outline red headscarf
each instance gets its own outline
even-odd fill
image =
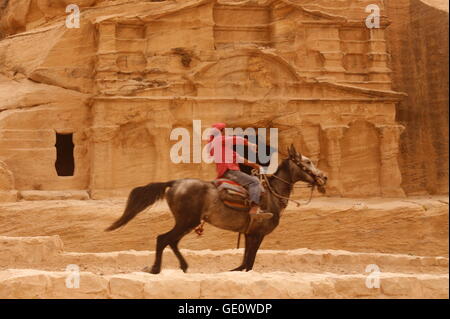
[[[220,131],[221,131],[226,128],[226,124],[224,123],[216,123],[212,125],[212,128],[214,128]],[[214,139],[215,135],[212,134],[209,139],[209,143],[210,142]]]

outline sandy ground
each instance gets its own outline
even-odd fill
[[[240,263],[244,249],[235,249],[237,235],[208,225],[203,236],[188,234],[180,245],[190,267],[187,275],[178,270],[178,262],[169,249],[164,253],[162,274],[156,276],[140,272],[142,268],[153,263],[155,236],[172,228],[173,222],[166,205],[162,203],[144,212],[119,231],[107,233],[102,230],[123,213],[124,200],[84,201],[69,200],[61,201],[25,201],[16,203],[0,204],[0,298],[448,298],[448,196],[435,196],[395,199],[344,199],[316,198],[311,204],[297,208],[291,205],[283,215],[280,226],[266,238],[255,264],[254,271],[247,273],[228,272]],[[81,272],[81,286],[76,290],[66,288],[67,265],[76,265]],[[367,288],[367,278],[374,269],[368,269],[368,265],[375,265],[380,272],[380,287]],[[180,291],[180,282],[184,288]]]

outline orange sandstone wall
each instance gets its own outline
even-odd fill
[[[392,58],[393,80],[393,90],[405,92],[409,95],[400,104],[397,110],[397,120],[407,127],[400,140],[400,157],[399,161],[403,179],[403,188],[407,194],[429,193],[434,194],[448,193],[448,144],[449,76],[448,67],[449,46],[448,39],[449,35],[448,6],[447,0],[388,0],[386,4],[387,14],[392,22],[387,34]]]
[[[213,167],[201,165],[175,165],[169,161],[169,132],[177,126],[191,127],[192,119],[201,119],[205,127],[220,119],[235,127],[268,126],[280,128],[280,149],[293,142],[331,175],[327,194],[339,196],[403,196],[400,171],[403,176],[403,186],[408,193],[448,193],[448,41],[448,12],[411,0],[384,1],[378,0],[220,0],[185,0],[159,2],[120,0],[0,0],[0,30],[5,37],[0,42],[0,134],[1,187],[10,197],[13,190],[91,190],[93,197],[128,193],[130,188],[149,181],[191,176],[213,178]],[[57,176],[54,164],[56,158],[55,133],[74,133],[75,176]],[[383,12],[393,23],[389,28],[384,17],[380,29],[369,32],[364,24],[366,6],[372,3],[379,4]],[[64,27],[65,6],[74,2],[82,8],[82,22],[79,30]],[[182,48],[191,59],[186,65],[175,48]],[[388,63],[387,42],[390,46],[392,76]],[[406,92],[410,95],[396,108],[403,95],[397,92]],[[407,131],[399,138],[403,128],[400,124],[407,125]],[[401,147],[400,170],[398,163],[399,143]]]

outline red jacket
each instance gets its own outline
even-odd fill
[[[227,170],[240,170],[239,163],[244,163],[244,158],[242,157],[233,150],[233,145],[249,145],[247,139],[237,136],[225,136],[222,135],[215,137],[209,145],[210,149],[210,154],[213,158],[216,164],[217,178],[221,178],[225,174]]]

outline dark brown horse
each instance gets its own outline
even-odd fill
[[[133,189],[130,194],[123,215],[106,230],[109,231],[114,230],[126,224],[140,212],[165,197],[176,222],[173,229],[157,237],[155,262],[152,267],[147,267],[143,270],[157,275],[161,271],[162,254],[165,247],[169,245],[180,262],[180,267],[185,273],[188,265],[178,248],[178,244],[182,237],[190,232],[204,220],[217,227],[236,232],[245,233],[245,251],[242,264],[233,271],[251,270],[254,264],[256,254],[264,237],[271,232],[278,226],[281,212],[287,205],[287,199],[291,194],[294,184],[299,181],[303,181],[318,187],[321,192],[325,192],[324,187],[328,177],[315,167],[311,160],[299,154],[292,145],[288,151],[289,157],[281,162],[276,172],[267,179],[271,190],[267,189],[262,195],[261,206],[265,211],[273,213],[273,218],[250,223],[250,217],[248,213],[238,211],[226,207],[220,199],[217,188],[210,182],[194,179],[182,179],[161,183],[153,183]]]

